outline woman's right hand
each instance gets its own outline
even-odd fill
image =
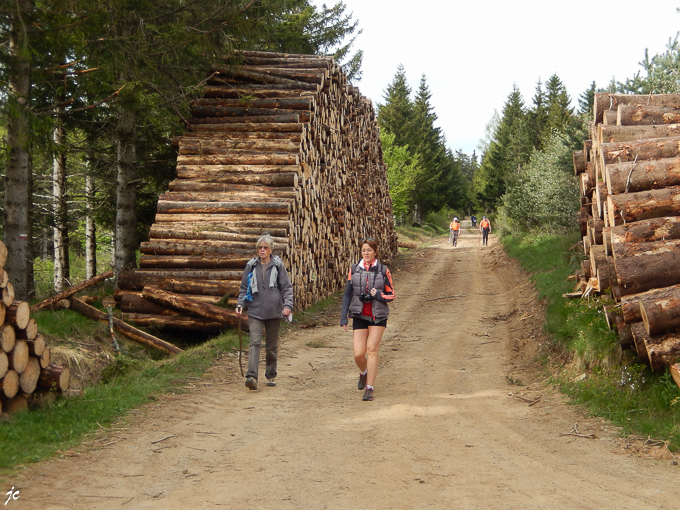
[[[343,324],[345,325],[341,325],[341,329],[342,327],[346,333],[348,330],[348,324]]]

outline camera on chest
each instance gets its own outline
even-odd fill
[[[373,299],[373,296],[369,293],[371,292],[362,292],[359,296],[359,298],[362,302],[366,303],[370,303]]]

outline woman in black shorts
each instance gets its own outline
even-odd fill
[[[372,237],[361,241],[362,260],[350,268],[347,284],[343,298],[340,326],[348,331],[348,316],[352,317],[353,329],[354,359],[360,371],[358,389],[364,390],[363,401],[372,401],[374,388],[378,367],[378,353],[381,340],[386,327],[389,310],[388,305],[395,297],[390,270],[378,261],[378,245]]]

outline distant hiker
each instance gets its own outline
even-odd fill
[[[373,401],[374,386],[378,369],[378,353],[381,340],[386,327],[389,310],[388,305],[395,297],[391,274],[388,268],[380,263],[377,258],[379,250],[377,242],[371,237],[361,241],[362,260],[350,268],[346,287],[343,297],[340,325],[346,332],[348,328],[348,315],[353,318],[353,349],[355,362],[360,370],[358,385],[359,390],[365,389],[362,400]]]
[[[489,234],[491,231],[490,223],[486,216],[482,216],[484,217],[480,223],[480,231],[482,232],[482,236],[483,246],[487,246],[488,244],[488,238]]]
[[[460,223],[457,217],[456,218],[455,216],[450,224],[450,242],[454,247],[457,246],[457,239],[459,234],[460,228]]]
[[[472,228],[475,228],[477,223],[477,219],[476,216],[471,216],[471,224]]]
[[[248,368],[247,368],[245,385],[251,390],[257,390],[259,361],[262,344],[263,330],[266,337],[266,370],[267,386],[276,386],[279,329],[280,319],[290,316],[293,308],[293,287],[282,261],[278,256],[272,256],[274,242],[272,237],[266,234],[258,239],[256,245],[258,256],[249,260],[243,273],[236,309],[236,314],[241,317],[245,305],[248,309],[248,318],[250,335]]]

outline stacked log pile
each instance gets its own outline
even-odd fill
[[[50,347],[46,345],[44,336],[39,333],[36,320],[30,317],[29,303],[14,299],[14,290],[3,267],[7,256],[7,247],[0,241],[0,404],[3,412],[13,413],[26,408],[32,395],[45,391],[65,391],[69,387],[70,373],[68,367],[51,363]]]
[[[585,142],[583,150],[573,152],[574,172],[580,177],[581,201],[580,224],[584,250],[588,257],[582,264],[578,289],[573,295],[587,296],[592,293],[611,293],[616,304],[605,309],[609,327],[618,331],[622,349],[634,348],[639,358],[657,371],[680,361],[680,95],[623,95],[597,93],[594,104],[595,119],[590,126],[590,139]]]
[[[223,65],[212,66],[202,98],[194,102],[188,130],[178,141],[177,178],[170,183],[168,192],[159,197],[156,218],[148,242],[141,244],[140,268],[119,273],[116,296],[128,320],[170,327],[211,328],[216,322],[172,309],[143,295],[144,287],[157,288],[212,305],[225,296],[236,297],[245,263],[254,256],[256,239],[265,232],[275,239],[274,254],[281,256],[294,285],[296,309],[303,309],[335,292],[344,284],[349,266],[360,259],[359,242],[362,237],[373,237],[380,244],[381,257],[386,263],[398,249],[376,117],[371,102],[350,85],[340,67],[329,57],[239,51]]]

